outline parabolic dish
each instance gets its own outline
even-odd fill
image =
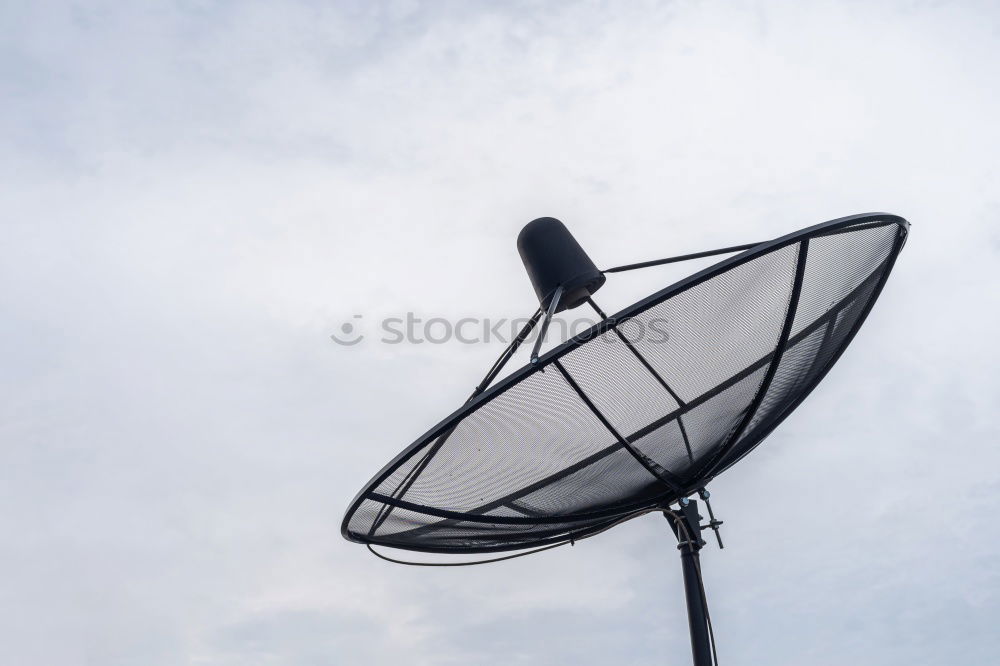
[[[467,553],[516,550],[590,535],[620,520],[690,494],[752,450],[812,391],[851,341],[878,296],[905,241],[909,224],[899,216],[875,213],[826,222],[756,246],[686,278],[625,309],[542,356],[537,365],[520,368],[442,421],[387,464],[352,501],[342,524],[343,536],[352,541],[424,552]]]

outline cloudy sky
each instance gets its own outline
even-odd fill
[[[11,1],[0,9],[0,622],[0,663],[21,665],[684,664],[690,659],[677,556],[663,518],[648,516],[571,547],[488,567],[433,570],[390,566],[340,538],[339,522],[353,494],[384,462],[463,400],[503,345],[382,345],[371,335],[350,348],[329,339],[345,321],[364,329],[385,315],[515,317],[536,306],[513,243],[521,225],[542,214],[562,218],[602,267],[768,238],[842,215],[884,209],[912,220],[911,238],[868,324],[821,387],[760,449],[712,485],[728,546],[703,558],[723,666],[988,663],[1000,660],[1000,434],[997,427],[1000,219],[1000,10],[993,2],[618,2],[47,3]],[[622,275],[602,292],[601,304],[613,311],[696,266]]]

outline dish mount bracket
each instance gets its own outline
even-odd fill
[[[721,549],[722,541],[718,530],[723,522],[716,519],[709,503],[710,493],[702,487],[698,494],[706,504],[710,517],[708,524],[702,524],[703,517],[699,513],[698,501],[687,497],[679,499],[679,511],[664,507],[664,515],[678,541],[678,548],[681,558],[693,660],[694,666],[711,666],[715,661],[715,650],[701,568],[699,552],[707,543],[701,536],[703,529],[713,529]]]

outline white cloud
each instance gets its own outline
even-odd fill
[[[982,663],[1000,651],[997,509],[997,250],[1000,49],[995,36],[1000,15],[990,3],[437,3],[179,4],[152,6],[33,4],[2,9],[0,199],[0,356],[0,522],[3,526],[0,655],[7,664],[199,663],[659,663],[688,649],[675,555],[662,519],[647,517],[588,542],[508,564],[458,571],[394,569],[339,538],[341,512],[361,484],[400,448],[463,400],[499,349],[332,344],[327,337],[345,318],[403,312],[518,317],[535,307],[513,243],[519,226],[538,215],[558,215],[603,266],[770,237],[840,215],[879,209],[906,215],[914,224],[908,247],[863,332],[819,391],[759,450],[714,484],[729,547],[704,555],[723,663]],[[622,277],[602,290],[602,305],[612,311],[686,268]]]

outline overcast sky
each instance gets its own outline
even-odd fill
[[[988,664],[1000,660],[1000,434],[997,427],[1000,218],[1000,9],[994,2],[332,3],[2,3],[0,35],[0,662],[11,666],[437,664],[685,664],[690,659],[678,558],[664,519],[651,515],[571,547],[488,567],[434,570],[390,566],[340,538],[339,522],[354,492],[392,456],[463,401],[503,345],[384,345],[364,329],[386,315],[510,317],[528,315],[536,305],[513,244],[521,225],[542,214],[562,218],[601,267],[768,238],[835,217],[880,209],[912,221],[910,240],[868,322],[827,380],[763,446],[712,485],[728,547],[704,551],[703,564],[723,665]],[[600,295],[610,312],[696,268],[682,266],[615,277]],[[370,334],[357,346],[338,346],[328,337],[348,321]]]

